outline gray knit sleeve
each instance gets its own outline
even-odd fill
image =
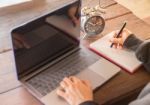
[[[150,105],[150,82],[142,91],[136,100],[130,103],[129,105]]]
[[[143,61],[143,64],[146,69],[146,70],[150,72],[150,42],[149,40],[145,41],[143,41],[139,39],[133,34],[131,34],[126,40],[124,43],[124,47],[129,49],[135,51],[136,56],[142,63]],[[141,93],[137,99],[137,100],[134,101],[129,104],[130,105],[150,105],[150,84],[147,85],[147,86]]]
[[[146,71],[147,69],[150,73],[150,41],[143,41],[139,39],[133,34],[131,34],[125,41],[123,46],[126,48],[127,48],[131,50],[135,51],[136,56],[138,59],[139,60],[142,62],[143,62],[144,67],[145,65]]]
[[[123,46],[128,49],[133,50],[135,51],[143,41],[139,39],[133,34],[129,35],[129,36],[125,41]]]

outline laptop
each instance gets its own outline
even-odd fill
[[[14,51],[14,59],[16,66],[16,72],[18,79],[22,84],[28,91],[45,105],[54,105],[52,104],[61,105],[67,105],[66,101],[56,95],[56,91],[59,87],[59,83],[61,82],[64,77],[75,76],[81,79],[89,80],[92,84],[92,88],[95,89],[100,86],[101,86],[117,74],[119,73],[120,69],[118,67],[97,55],[81,45],[79,40],[77,39],[80,35],[79,27],[73,27],[79,29],[75,32],[76,31],[70,32],[64,31],[63,27],[56,27],[63,22],[65,29],[72,27],[72,23],[68,17],[64,17],[64,14],[59,14],[69,6],[64,6],[64,7],[52,12],[49,14],[41,17],[16,28],[12,32],[12,39]],[[49,18],[55,16],[60,17],[54,19],[58,19],[59,23],[53,24],[47,22],[47,18],[51,19]],[[66,21],[67,18],[69,20],[64,24],[64,20]],[[76,37],[75,35],[76,32]]]

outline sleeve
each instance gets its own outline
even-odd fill
[[[81,105],[98,105],[96,102],[92,101],[87,101],[80,104]]]
[[[142,91],[136,100],[130,103],[129,105],[150,105],[150,98],[149,100],[150,94],[150,82]]]
[[[143,41],[139,39],[133,34],[129,35],[129,36],[125,41],[123,46],[126,48],[130,49],[131,50],[136,50]]]
[[[123,46],[126,48],[130,49],[131,50],[135,51],[136,56],[138,59],[139,60],[142,62],[143,62],[143,64],[147,71],[148,70],[150,73],[150,41],[149,40],[147,41],[143,41],[139,39],[133,34],[131,34],[125,41]]]

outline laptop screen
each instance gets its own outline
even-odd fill
[[[37,21],[35,21],[23,26],[16,29],[12,32],[13,45],[17,71],[18,75],[19,78],[30,73],[34,71],[38,68],[56,59],[69,51],[73,50],[74,48],[78,47],[79,43],[79,42],[71,37],[65,32],[55,27],[50,24],[45,22],[45,19],[48,17],[44,17],[40,19],[37,19]],[[68,17],[68,21],[70,21],[69,19]],[[57,14],[52,14],[55,15]]]

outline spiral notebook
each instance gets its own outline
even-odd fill
[[[126,49],[118,49],[112,48],[110,47],[111,43],[111,42],[108,41],[113,37],[111,36],[113,35],[109,34],[103,37],[104,38],[99,39],[91,44],[90,43],[90,47],[89,48],[96,53],[101,56],[115,64],[128,72],[132,74],[133,73],[140,67],[142,63],[137,59],[134,52]]]

